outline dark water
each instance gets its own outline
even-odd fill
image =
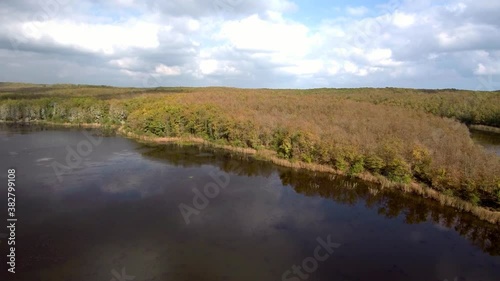
[[[423,198],[379,189],[375,186],[349,179],[282,168],[253,159],[224,152],[188,146],[149,146],[118,137],[84,136],[83,131],[35,129],[25,130],[4,128],[0,133],[1,180],[2,223],[6,224],[6,198],[7,168],[16,168],[16,197],[16,274],[6,274],[7,241],[5,236],[0,237],[0,280],[71,280],[94,281],[199,280],[445,280],[500,280],[500,228]],[[205,186],[211,198],[199,199],[193,206],[194,190],[204,191]],[[180,204],[192,211],[187,225],[179,209]],[[52,165],[69,165],[73,161],[73,168],[55,172]]]
[[[496,153],[498,155],[500,155],[500,133],[490,132],[478,130],[472,130],[474,129],[470,130],[471,134],[471,136],[475,142],[486,148],[486,150]]]

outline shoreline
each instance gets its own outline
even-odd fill
[[[267,161],[279,166],[295,169],[303,169],[309,171],[321,172],[346,176],[346,173],[325,165],[295,161],[291,161],[277,157],[274,151],[264,149],[258,150],[247,148],[241,148],[228,145],[217,144],[197,137],[154,137],[137,134],[126,130],[123,125],[110,125],[109,128],[122,137],[153,144],[182,143],[187,143],[195,145],[202,145],[210,147],[257,157],[263,161]],[[413,181],[408,184],[395,183],[382,176],[373,174],[366,171],[352,177],[371,183],[379,184],[381,189],[389,188],[400,190],[404,192],[415,194],[438,202],[442,205],[451,207],[461,211],[470,213],[479,219],[494,224],[500,225],[500,212],[483,207],[474,205],[461,199],[443,194],[421,183]],[[102,128],[108,126],[97,123],[62,123],[42,121],[19,122],[0,120],[0,123],[7,124],[18,124],[27,126],[36,125],[47,125],[56,127],[75,128]],[[474,125],[469,128],[476,129],[477,126],[485,127],[489,126]],[[500,128],[490,127],[496,129],[500,132]]]
[[[489,126],[483,125],[471,125],[470,124],[469,129],[486,132],[496,133],[500,134],[500,128],[498,127]]]

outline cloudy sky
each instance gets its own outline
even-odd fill
[[[480,90],[500,89],[500,1],[494,0],[415,0],[411,1],[397,0],[331,0],[127,0],[1,0],[0,5],[0,81],[14,81],[44,83],[104,84],[118,86],[209,86],[216,85],[258,88],[375,87],[453,88]]]

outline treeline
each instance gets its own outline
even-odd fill
[[[84,98],[44,98],[36,99],[8,100],[0,101],[0,119],[8,121],[23,121],[27,122],[45,120],[45,121],[60,122],[89,123],[103,123],[110,122],[110,106],[109,102],[92,98]]]
[[[184,137],[193,136],[205,139],[209,142],[272,152],[278,157],[289,160],[325,165],[349,175],[358,175],[368,172],[399,183],[421,182],[445,194],[467,200],[473,204],[498,208],[500,204],[500,158],[486,152],[472,141],[466,126],[456,121],[426,113],[417,106],[415,110],[408,110],[406,104],[394,104],[388,100],[376,103],[382,94],[365,89],[366,93],[355,93],[350,90],[339,90],[336,94],[330,90],[248,90],[225,88],[200,88],[179,93],[173,92],[144,92],[133,97],[111,96],[44,97],[36,99],[0,99],[0,119],[27,122],[37,120],[77,123],[99,123],[105,125],[123,125],[125,129],[141,135],[164,137]],[[493,103],[497,96],[484,96],[485,103]],[[460,108],[461,105],[448,104],[440,107]],[[495,109],[496,104],[475,107]],[[446,104],[452,101],[444,98],[440,104]],[[428,95],[411,93],[407,95]],[[412,97],[416,101],[422,98]],[[489,115],[498,114],[499,110]]]
[[[394,88],[378,89],[323,89],[309,90],[308,92],[312,94],[334,94],[344,98],[359,101],[365,101],[377,104],[382,104],[424,111],[436,115],[444,117],[454,118],[464,123],[469,124],[486,125],[500,127],[500,92],[461,91],[452,89],[442,90],[427,90],[405,89]]]
[[[57,84],[53,85],[42,85],[0,82],[0,100],[16,100],[61,97],[92,97],[100,99],[132,98],[141,95],[148,95],[172,93],[207,92],[219,91],[224,92],[256,92],[274,94],[291,94],[300,95],[335,96],[339,98],[407,108],[422,111],[443,117],[453,118],[463,123],[468,124],[484,125],[500,127],[500,91],[492,92],[449,89],[439,90],[388,88],[328,89],[330,88],[303,90],[273,90],[269,89],[247,90],[231,88],[220,88],[214,87],[208,88],[170,87],[146,88],[121,88],[105,86]]]

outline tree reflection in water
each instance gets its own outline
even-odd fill
[[[188,145],[178,145],[171,144],[157,146],[143,145],[143,155],[152,160],[166,160],[173,165],[185,167],[199,167],[203,165],[213,165],[228,173],[244,176],[257,176],[268,177],[274,173],[278,173],[283,186],[292,186],[296,192],[308,196],[319,196],[333,200],[338,203],[348,205],[363,203],[367,208],[376,209],[379,215],[389,218],[394,218],[402,215],[406,224],[417,224],[429,221],[454,230],[461,235],[486,252],[493,256],[500,255],[500,232],[498,226],[480,220],[468,213],[462,212],[450,207],[442,206],[438,202],[412,194],[381,188],[375,184],[351,178],[323,173],[279,167],[268,162],[258,160],[253,157],[229,152],[218,149]]]

